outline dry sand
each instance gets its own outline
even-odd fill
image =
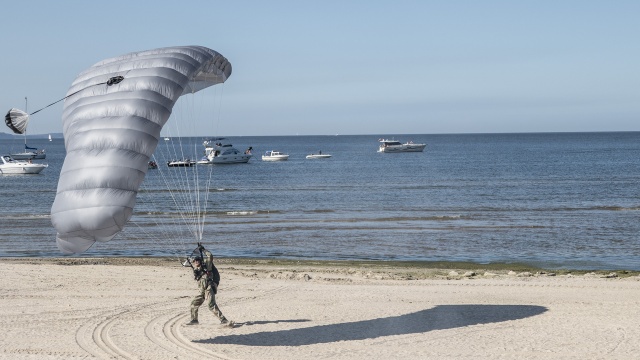
[[[222,327],[204,305],[200,310],[200,326],[187,326],[189,305],[196,288],[190,269],[180,267],[177,261],[154,259],[0,259],[0,359],[325,359],[640,359],[640,277],[636,274],[555,274],[500,270],[458,270],[388,266],[384,264],[296,263],[273,263],[226,260],[217,263],[223,277],[217,301],[225,315],[239,324],[233,329]]]

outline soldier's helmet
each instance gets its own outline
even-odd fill
[[[188,258],[190,262],[194,262],[197,258],[201,263],[203,262],[202,255],[202,254],[199,248],[197,248],[193,250],[187,257]]]

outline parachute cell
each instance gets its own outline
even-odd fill
[[[133,53],[101,61],[80,74],[68,90],[63,112],[63,132],[67,154],[62,167],[56,195],[51,211],[51,221],[57,232],[57,245],[63,253],[79,253],[85,251],[97,241],[109,241],[121,230],[132,216],[138,190],[148,170],[148,163],[157,146],[161,130],[169,118],[175,103],[181,95],[195,92],[225,81],[231,75],[231,65],[222,55],[208,48],[197,46],[163,48]]]

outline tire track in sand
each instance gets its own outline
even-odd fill
[[[148,339],[160,347],[176,356],[199,359],[203,356],[207,358],[212,358],[231,360],[232,358],[227,356],[210,350],[202,346],[194,344],[192,340],[187,338],[181,331],[182,325],[190,317],[190,313],[182,311],[177,314],[174,311],[185,308],[182,306],[163,311],[162,314],[150,320],[145,328],[145,334]],[[254,296],[241,298],[233,300],[233,304],[250,302],[272,294],[280,292],[289,286],[281,286],[263,292]]]
[[[169,357],[178,356],[188,358],[199,359],[203,357],[229,360],[232,358],[210,350],[205,347],[195,344],[181,332],[182,324],[189,317],[189,313],[184,311],[185,307],[183,302],[184,296],[170,300],[147,302],[139,304],[109,309],[96,309],[85,323],[78,328],[75,335],[76,343],[85,351],[92,356],[103,359],[135,359],[140,357],[126,350],[123,343],[118,343],[114,338],[114,334],[118,333],[118,328],[124,329],[132,318],[148,318],[144,331],[146,338],[152,343],[168,352]],[[272,294],[280,292],[288,286],[280,286],[249,297],[240,297],[232,300],[233,304],[251,302]]]
[[[180,324],[184,322],[190,315],[186,312],[175,314],[175,309],[169,309],[166,313],[151,320],[145,328],[145,334],[149,340],[175,356],[185,357],[194,359],[211,358],[231,360],[231,358],[194,344],[191,340],[186,338],[180,331]]]
[[[91,355],[98,358],[116,359],[134,359],[138,357],[120,348],[113,340],[110,334],[115,322],[120,320],[124,316],[137,312],[141,309],[168,303],[175,302],[176,298],[169,301],[151,302],[118,308],[113,310],[103,311],[90,317],[88,321],[77,329],[75,334],[76,342],[81,348]]]

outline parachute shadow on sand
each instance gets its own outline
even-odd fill
[[[529,305],[440,305],[432,308],[397,316],[367,320],[278,331],[262,332],[252,334],[219,336],[209,339],[193,340],[197,343],[218,344],[230,344],[254,346],[295,346],[370,339],[388,336],[424,333],[430,331],[459,328],[474,325],[488,324],[522,319],[542,314],[548,310],[546,307]]]

